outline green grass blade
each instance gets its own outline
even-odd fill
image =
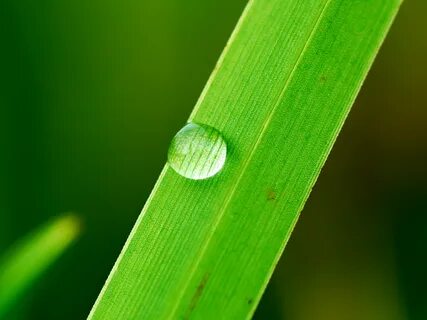
[[[3,258],[0,262],[0,318],[2,318],[10,308],[19,298],[32,284],[56,259],[75,239],[79,232],[80,228],[80,224],[76,216],[67,214],[43,226],[14,246]]]
[[[189,180],[177,175],[169,166],[165,167],[126,244],[90,314],[90,319],[246,319],[252,314],[280,256],[308,196],[367,73],[400,5],[400,0],[254,0],[249,3],[195,108],[189,120],[211,126],[222,132],[228,143],[229,153],[223,172],[213,178],[200,181]]]

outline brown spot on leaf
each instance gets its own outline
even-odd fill
[[[320,82],[322,83],[326,82],[327,78],[325,75],[322,75],[320,78]]]
[[[185,319],[189,319],[190,316],[193,311],[197,305],[198,302],[202,294],[210,275],[209,273],[205,273],[205,274],[199,283],[194,294],[192,298],[186,314],[184,318]]]
[[[268,201],[272,201],[276,200],[277,196],[276,192],[274,191],[276,190],[270,189],[267,192],[267,199]]]

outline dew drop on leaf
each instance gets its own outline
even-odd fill
[[[214,128],[206,125],[193,123],[188,123],[178,132],[172,140],[168,152],[168,164],[179,174],[187,178],[197,180],[209,178],[217,174],[223,167],[226,159],[227,149],[226,143],[220,132]]]

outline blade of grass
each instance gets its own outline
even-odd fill
[[[79,221],[75,215],[67,214],[56,219],[43,226],[17,244],[8,252],[4,256],[0,263],[0,318],[6,314],[6,313],[20,297],[47,268],[52,264],[77,237],[80,229],[80,225]]]
[[[246,319],[252,314],[280,256],[308,196],[367,73],[400,5],[401,0],[253,0],[247,6],[189,120],[207,124],[221,131],[228,143],[229,152],[225,167],[219,175],[203,181],[192,181],[178,175],[166,165],[90,314],[89,319]]]

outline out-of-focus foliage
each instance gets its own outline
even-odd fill
[[[30,288],[38,277],[43,274],[46,270],[64,251],[76,238],[80,229],[80,223],[77,217],[71,214],[67,214],[39,228],[18,243],[2,256],[0,260],[0,318],[4,317],[12,306],[17,304],[22,295]]]
[[[245,4],[245,0],[163,1],[39,0],[0,1],[0,147],[0,251],[58,212],[73,210],[81,212],[85,223],[85,233],[81,239],[33,289],[30,297],[19,305],[17,316],[21,319],[82,319],[86,317],[147,197],[164,163],[169,140],[186,120]],[[307,312],[312,311],[318,319],[389,319],[384,310],[415,320],[427,318],[424,271],[427,267],[427,256],[423,246],[427,232],[427,197],[426,182],[427,134],[425,127],[427,94],[425,88],[427,45],[425,39],[427,1],[410,0],[405,2],[314,190],[257,314],[260,319],[307,319]]]

